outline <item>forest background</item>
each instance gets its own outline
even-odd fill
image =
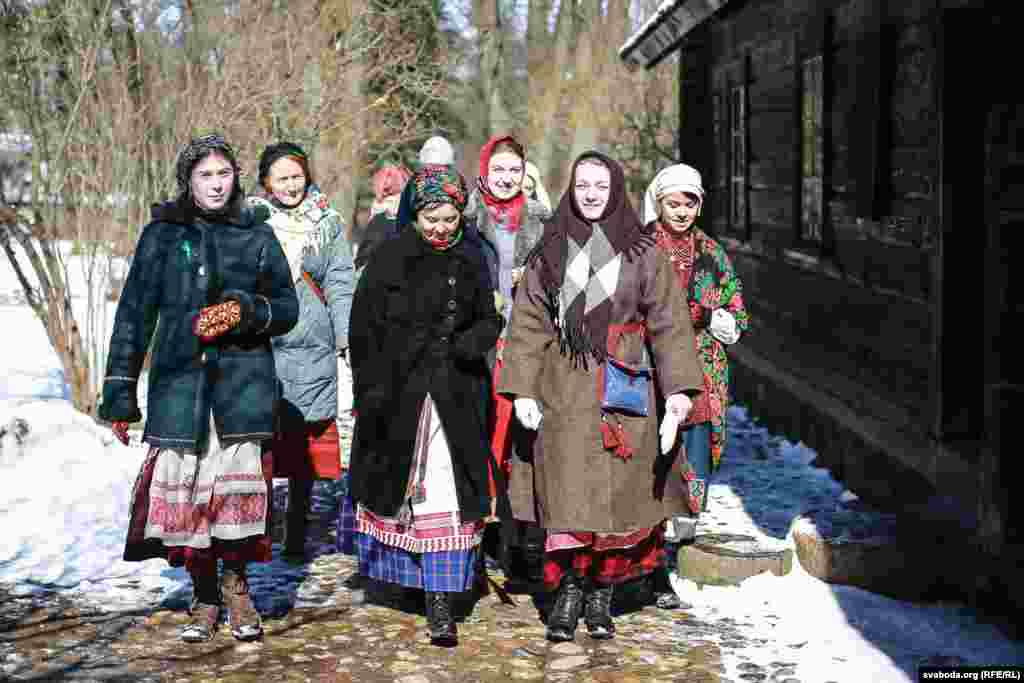
[[[366,223],[372,173],[383,164],[401,162],[412,168],[420,145],[431,135],[445,135],[455,144],[457,161],[471,183],[477,174],[479,149],[492,134],[508,132],[523,140],[554,202],[563,194],[571,160],[584,150],[598,148],[624,163],[636,207],[643,188],[658,169],[676,160],[679,92],[677,67],[629,71],[618,57],[618,48],[655,10],[660,0],[0,0],[0,249],[0,266],[14,268],[25,300],[38,316],[63,364],[75,407],[94,415],[108,321],[95,314],[105,298],[116,298],[120,274],[114,262],[131,254],[139,230],[149,219],[151,205],[176,194],[173,165],[181,144],[194,135],[221,130],[238,151],[246,190],[254,187],[258,154],[268,143],[292,140],[310,152],[316,179],[350,225]],[[86,263],[85,292],[73,292],[64,243]],[[84,314],[71,306],[76,295],[87,297]]]

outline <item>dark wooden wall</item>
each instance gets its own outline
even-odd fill
[[[935,359],[932,306],[937,233],[939,160],[936,73],[935,3],[920,0],[898,3],[869,0],[820,1],[816,0],[738,0],[702,27],[683,48],[683,93],[682,159],[702,167],[713,195],[705,225],[728,247],[743,279],[754,326],[744,345],[816,386],[837,394],[853,411],[883,419],[905,429],[928,432],[935,407],[932,375]],[[824,237],[820,245],[800,241],[800,61],[817,54],[824,56],[825,114]],[[716,118],[714,100],[724,107],[731,87],[746,85],[747,131],[747,222],[729,220],[728,145],[723,130],[713,134],[713,149],[707,150],[688,124],[697,116]]]
[[[1024,503],[1013,492],[1018,455],[1011,443],[1012,421],[1024,408],[1024,354],[1015,351],[1024,283],[1010,275],[1024,238],[1024,94],[1011,84],[1019,24],[1009,4],[987,0],[734,0],[681,44],[680,159],[701,168],[711,193],[702,224],[727,247],[743,280],[753,327],[732,353],[734,396],[774,431],[803,441],[819,452],[819,461],[862,497],[893,510],[911,509],[913,518],[941,520],[989,557],[1024,558]],[[823,55],[824,224],[820,243],[802,240],[801,60]],[[734,216],[728,113],[724,104],[737,84],[746,87],[746,215]],[[1008,601],[1024,611],[1024,591],[1014,576],[1003,582]],[[955,500],[955,517],[935,515],[936,500]]]

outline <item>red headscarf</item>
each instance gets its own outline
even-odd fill
[[[521,190],[511,198],[503,199],[496,197],[490,190],[488,182],[489,165],[494,149],[499,143],[506,142],[510,144],[523,161],[525,175],[525,148],[510,135],[500,135],[490,139],[482,149],[479,158],[479,174],[477,182],[481,195],[493,219],[498,222],[503,224],[507,230],[514,232],[518,230],[521,224],[523,208],[526,202],[526,196]]]
[[[372,179],[372,184],[376,202],[382,201],[386,196],[400,193],[404,186],[411,176],[410,172],[402,166],[388,165],[379,169],[374,175]]]

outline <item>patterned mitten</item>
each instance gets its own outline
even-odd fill
[[[237,301],[230,300],[222,303],[203,308],[196,317],[193,326],[193,331],[204,343],[208,343],[239,325],[241,321],[241,307]]]

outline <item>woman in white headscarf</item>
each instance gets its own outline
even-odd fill
[[[653,224],[656,243],[670,258],[682,295],[686,297],[696,338],[696,349],[703,374],[704,391],[694,399],[692,409],[681,426],[683,446],[673,466],[686,484],[690,514],[668,520],[665,538],[668,542],[668,565],[673,566],[677,544],[694,538],[697,519],[706,506],[709,479],[718,466],[725,447],[729,378],[729,368],[726,347],[737,342],[750,325],[743,300],[741,283],[725,250],[696,225],[705,197],[700,173],[689,165],[677,164],[664,169],[655,176],[644,197],[643,222],[649,229]],[[681,603],[669,586],[666,567],[654,574],[654,589],[658,606],[667,609],[679,607]]]

